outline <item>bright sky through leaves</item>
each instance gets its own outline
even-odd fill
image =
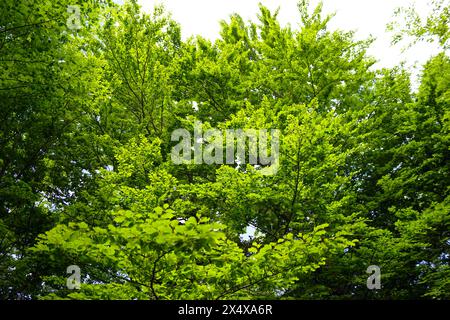
[[[397,7],[403,7],[413,3],[419,12],[425,16],[430,12],[428,0],[341,0],[337,1],[329,0],[324,0],[324,12],[329,13],[336,12],[336,16],[331,20],[329,27],[333,29],[356,30],[356,38],[364,39],[372,35],[377,39],[368,52],[379,61],[378,67],[394,67],[403,59],[411,68],[416,62],[419,67],[439,51],[435,44],[423,43],[402,54],[402,45],[391,47],[392,34],[386,31],[386,24],[392,20],[394,11]],[[255,21],[258,10],[258,2],[273,10],[280,8],[279,21],[285,26],[288,22],[294,28],[298,27],[299,16],[297,8],[298,0],[188,0],[140,0],[139,2],[147,12],[157,3],[162,3],[172,14],[174,19],[182,25],[182,38],[187,38],[193,35],[200,35],[208,39],[213,40],[219,37],[220,27],[219,21],[228,18],[231,13],[238,13],[245,19]],[[315,5],[320,1],[314,0],[310,4]]]

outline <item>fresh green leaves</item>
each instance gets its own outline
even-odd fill
[[[323,14],[322,5],[312,8],[307,1],[299,1],[300,29],[280,25],[277,14],[261,5],[257,22],[246,22],[237,13],[221,23],[221,38],[213,42],[199,37],[181,40],[180,27],[160,6],[145,14],[134,0],[121,5],[94,1],[3,1],[0,5],[0,119],[0,298],[81,299],[408,299],[449,297],[449,106],[448,7],[445,1],[435,1],[434,16],[421,22],[410,11],[407,33],[419,37],[438,36],[444,51],[425,64],[418,92],[412,92],[408,72],[402,67],[373,70],[374,59],[365,54],[372,40],[356,41],[352,32],[328,30],[331,17]],[[182,127],[190,132],[198,120],[207,128],[228,129],[276,129],[280,130],[279,167],[275,175],[262,175],[260,166],[239,162],[223,165],[175,164],[170,160],[172,131]],[[76,264],[81,268],[81,290],[76,291],[66,288],[66,267]],[[366,269],[371,264],[381,267],[382,290],[368,290]],[[67,5],[79,5],[81,29],[67,27]]]

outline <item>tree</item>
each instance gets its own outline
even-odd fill
[[[449,45],[450,31],[449,27],[450,3],[446,0],[432,0],[430,4],[431,9],[431,13],[426,17],[421,16],[413,6],[407,8],[403,7],[398,8],[394,13],[398,20],[391,22],[388,26],[388,30],[395,32],[393,40],[394,43],[401,42],[406,36],[413,37],[413,43],[426,40],[428,42],[438,41],[439,45],[445,50],[449,49]]]
[[[402,66],[377,71],[366,51],[372,40],[356,41],[351,32],[329,30],[330,15],[323,15],[321,3],[313,9],[307,1],[299,1],[300,28],[281,27],[277,14],[261,5],[257,22],[246,22],[236,13],[221,23],[221,38],[211,42],[198,36],[181,41],[180,26],[159,6],[150,14],[142,12],[136,0],[119,5],[98,1],[78,2],[79,10],[60,0],[54,5],[5,1],[1,4],[0,41],[0,98],[2,102],[0,136],[0,297],[12,299],[438,299],[449,298],[449,87],[450,61],[446,54],[448,5],[436,0],[435,16],[404,31],[421,37],[437,35],[445,51],[425,64],[418,92],[412,92],[409,72]],[[268,145],[279,139],[279,152],[269,152],[278,165],[274,175],[266,175],[269,163],[250,163],[235,152],[234,163],[173,163],[171,133],[180,127],[192,132],[200,122],[205,130],[279,130],[279,136],[270,136]],[[81,288],[75,292],[66,287],[66,267],[77,264],[81,270]],[[381,267],[382,290],[368,290],[366,269],[372,264]],[[210,136],[194,141],[205,149],[213,143]],[[252,149],[250,142],[245,144],[246,157]]]
[[[311,272],[326,262],[325,253],[341,249],[353,243],[339,234],[327,236],[325,231],[326,225],[317,226],[310,234],[287,234],[276,242],[263,245],[256,242],[244,252],[235,242],[228,240],[224,232],[225,225],[199,215],[187,218],[182,213],[171,209],[169,204],[162,204],[164,200],[177,186],[177,180],[167,172],[161,162],[160,141],[155,140],[150,144],[145,137],[133,140],[116,155],[119,165],[116,172],[103,170],[98,189],[92,197],[106,201],[108,209],[98,208],[97,212],[103,211],[102,217],[89,223],[71,221],[60,224],[41,237],[39,242],[33,250],[48,264],[46,269],[61,275],[47,277],[45,291],[49,293],[45,298],[106,299],[188,299],[249,298],[272,298],[281,290],[285,290],[302,274]],[[83,273],[82,291],[73,293],[65,288],[65,275],[57,272],[72,264],[79,265]]]
[[[83,35],[89,34],[91,27],[87,24],[77,31],[71,31],[68,27],[68,5],[79,4],[85,14],[89,11],[89,19],[96,20],[100,9],[107,5],[94,2],[74,1],[59,1],[55,3],[32,1],[2,1],[0,8],[0,46],[1,56],[0,99],[2,104],[0,114],[2,121],[0,133],[0,201],[1,259],[0,298],[29,298],[40,287],[39,268],[33,269],[27,250],[34,245],[36,236],[52,226],[56,218],[51,207],[63,205],[71,201],[74,193],[91,180],[81,172],[86,164],[83,160],[92,159],[92,154],[86,154],[86,146],[81,139],[74,134],[86,117],[86,111],[97,96],[102,85],[97,82],[98,68],[96,57],[85,57],[80,49]],[[95,167],[97,162],[89,160],[91,166]]]

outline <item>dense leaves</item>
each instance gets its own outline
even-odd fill
[[[237,13],[221,23],[221,37],[213,42],[199,37],[181,40],[181,28],[161,6],[145,14],[133,0],[121,5],[106,1],[3,1],[0,5],[0,249],[0,297],[6,299],[386,299],[450,298],[450,197],[449,193],[450,163],[450,60],[448,53],[448,3],[436,0],[434,14],[423,23],[415,18],[413,10],[406,10],[407,29],[392,25],[394,31],[422,38],[437,36],[443,51],[424,65],[418,92],[411,90],[409,71],[400,67],[378,70],[373,67],[374,59],[365,53],[372,41],[355,41],[353,33],[327,29],[332,16],[323,15],[321,4],[313,8],[305,1],[299,1],[300,28],[282,27],[275,13],[261,5],[257,22],[245,22]],[[278,129],[280,144],[275,175],[264,174],[269,167],[245,163],[240,158],[233,164],[175,164],[171,159],[171,132],[180,127],[192,132],[200,122],[205,129]],[[66,287],[66,267],[77,264],[81,270],[81,287],[75,291]],[[369,265],[380,266],[382,289],[370,290],[366,287]],[[79,25],[74,29],[73,12],[66,6],[79,4]],[[205,146],[209,141],[195,141]]]

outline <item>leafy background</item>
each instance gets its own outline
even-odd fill
[[[330,30],[326,27],[332,17],[322,13],[322,6],[312,7],[305,1],[299,1],[300,28],[281,27],[276,14],[261,5],[257,22],[245,22],[237,13],[221,23],[221,38],[213,42],[199,36],[181,40],[181,28],[161,6],[145,14],[133,0],[118,6],[110,1],[68,1],[1,0],[0,15],[0,299],[446,299],[450,298],[450,199],[449,195],[450,63],[448,52],[450,4],[443,0],[433,1],[433,15],[422,21],[412,8],[397,11],[397,22],[390,25],[396,42],[406,35],[420,41],[436,41],[443,51],[424,64],[418,91],[411,90],[410,71],[401,65],[390,69],[373,69],[375,59],[366,54],[372,40],[356,41],[352,32]],[[275,176],[264,176],[252,165],[174,165],[170,158],[170,133],[177,128],[192,128],[196,121],[218,129],[249,128],[281,130],[280,168]],[[66,289],[67,266],[80,265],[82,276],[81,290]],[[367,290],[367,266],[377,265],[381,267],[382,290]],[[80,6],[82,28],[74,31],[67,27],[67,5]]]

